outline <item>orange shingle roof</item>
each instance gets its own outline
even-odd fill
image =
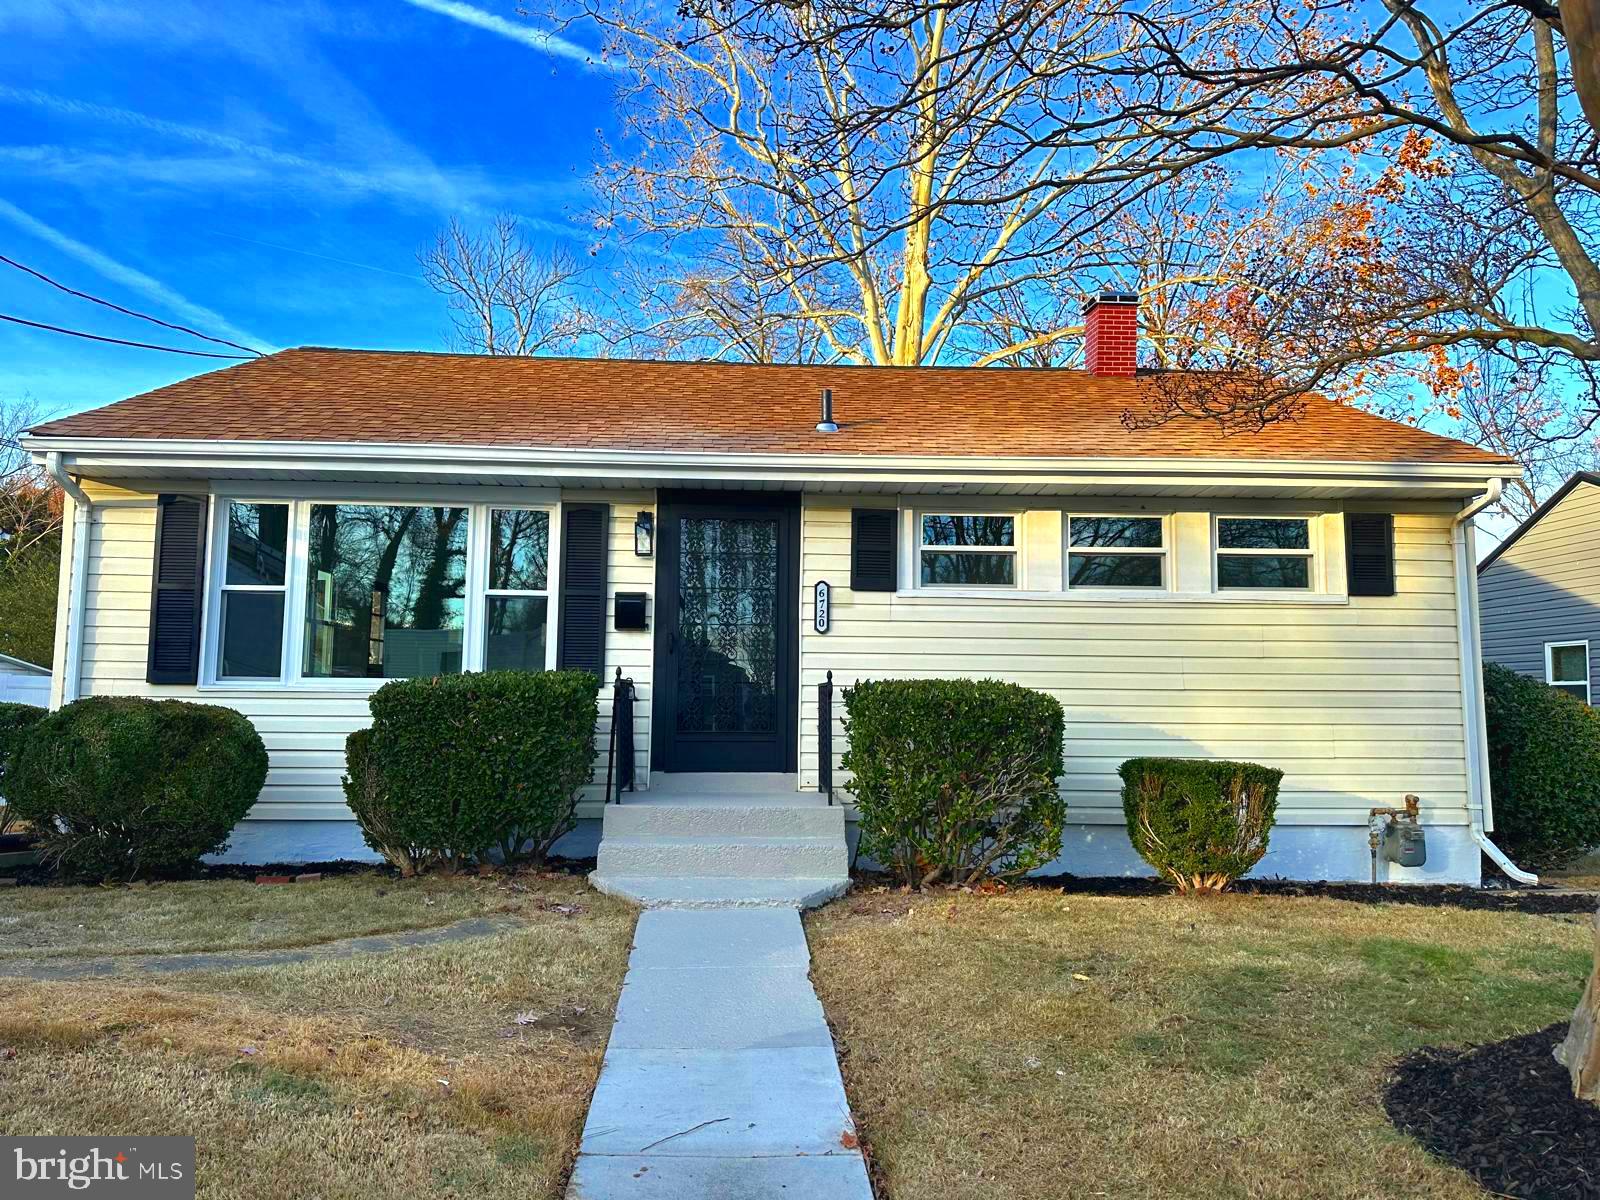
[[[301,348],[204,374],[105,407],[47,423],[33,431],[41,436],[438,444],[563,449],[916,456],[1219,458],[1490,465],[1508,461],[1479,448],[1323,400],[1311,400],[1303,416],[1254,433],[1228,435],[1212,422],[1182,420],[1147,429],[1126,429],[1122,414],[1143,404],[1151,379],[1107,378],[1061,369],[875,368],[510,357]],[[816,433],[819,391],[832,388],[839,433]]]

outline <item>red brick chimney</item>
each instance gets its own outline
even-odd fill
[[[1132,378],[1136,373],[1139,297],[1131,292],[1103,290],[1087,302],[1084,309],[1085,327],[1085,367],[1091,373],[1099,376]]]

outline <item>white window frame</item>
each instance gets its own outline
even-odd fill
[[[1023,556],[1024,514],[1022,510],[1002,509],[987,510],[968,507],[930,507],[913,509],[914,534],[912,560],[912,579],[914,588],[934,593],[974,591],[1008,594],[1023,589],[1024,560]],[[1010,554],[1014,563],[1012,584],[924,583],[922,576],[922,555],[925,550],[940,552]],[[1009,546],[959,546],[931,545],[924,542],[924,521],[925,517],[965,517],[1010,518],[1013,523],[1013,543]]]
[[[1171,591],[1173,586],[1174,568],[1171,555],[1173,533],[1169,514],[1144,512],[1064,511],[1062,523],[1062,586],[1065,591],[1102,596],[1158,596]],[[1073,553],[1101,555],[1158,556],[1161,560],[1161,581],[1159,585],[1148,587],[1084,585],[1073,585],[1071,581],[1071,557]],[[1161,544],[1158,548],[1135,547],[1074,547],[1071,540],[1071,522],[1075,519],[1091,520],[1106,519],[1145,519],[1158,521],[1161,533]]]
[[[552,598],[547,610],[546,669],[554,669],[556,657],[555,596],[559,594],[560,506],[558,500],[465,499],[458,495],[382,495],[340,492],[289,496],[241,490],[213,494],[210,499],[206,600],[202,616],[202,656],[200,688],[230,691],[289,690],[367,694],[391,680],[384,678],[327,678],[304,675],[303,667],[309,562],[309,525],[312,506],[454,507],[468,509],[466,580],[463,626],[462,672],[482,671],[486,656],[489,510],[547,511],[550,523],[546,595]],[[277,678],[219,678],[222,581],[226,567],[228,505],[235,503],[287,503],[290,507],[281,671]]]
[[[275,683],[282,678],[282,649],[288,637],[292,569],[294,512],[291,504],[284,500],[236,496],[212,508],[214,552],[211,557],[209,578],[214,582],[213,595],[208,606],[215,609],[216,644],[210,648],[210,666],[219,683],[244,686]],[[250,676],[220,677],[222,631],[225,598],[228,593],[245,593],[280,594],[283,598],[283,627],[280,631],[280,671],[278,677]],[[280,505],[287,509],[285,546],[284,581],[279,585],[230,584],[226,581],[229,541],[231,532],[230,511],[233,504]]]
[[[503,503],[483,504],[482,519],[469,518],[472,537],[482,538],[477,555],[483,566],[483,586],[472,593],[468,608],[477,607],[476,622],[478,630],[477,665],[473,669],[485,669],[488,631],[487,616],[488,600],[499,597],[546,599],[546,671],[555,669],[555,635],[556,599],[553,587],[559,550],[559,524],[555,510],[547,506]],[[547,545],[546,581],[544,590],[492,588],[488,587],[491,556],[491,540],[493,516],[499,512],[545,512],[549,522]]]
[[[1564,689],[1581,685],[1584,689],[1584,704],[1592,704],[1592,695],[1591,680],[1593,667],[1590,655],[1590,645],[1587,639],[1568,640],[1548,642],[1544,643],[1545,659],[1545,681],[1548,685]],[[1582,647],[1584,654],[1585,677],[1581,679],[1560,680],[1554,679],[1554,651]]]
[[[1322,523],[1317,513],[1301,512],[1230,512],[1213,513],[1211,523],[1211,583],[1213,593],[1222,596],[1261,597],[1312,595],[1322,591]],[[1220,582],[1220,555],[1268,557],[1304,557],[1307,561],[1307,586],[1303,588],[1223,587]],[[1220,540],[1220,526],[1224,520],[1303,520],[1307,527],[1307,549],[1254,548],[1222,547]]]

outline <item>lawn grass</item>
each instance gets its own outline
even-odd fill
[[[1416,1046],[1492,1041],[1569,1017],[1590,968],[1588,919],[1352,903],[1314,898],[1102,898],[1026,889],[1000,896],[861,894],[808,917],[816,984],[836,1037],[854,1112],[889,1200],[1010,1197],[1049,1200],[1081,1196],[1482,1197],[1468,1176],[1435,1161],[1388,1125],[1380,1101],[1389,1063]]]
[[[266,920],[284,945],[373,928],[353,915],[365,887],[387,928],[439,923],[509,904],[526,919],[509,930],[469,941],[259,968],[46,983],[0,977],[0,1129],[12,1134],[180,1134],[197,1136],[199,1196],[384,1200],[418,1195],[555,1200],[570,1163],[599,1066],[626,963],[636,913],[622,903],[589,891],[577,879],[520,877],[509,901],[491,881],[467,879],[398,886],[376,875],[264,890],[265,914],[239,901],[246,920]],[[189,948],[239,943],[223,919],[172,915],[163,943]],[[112,894],[135,908],[151,895],[170,905],[184,895],[203,908],[213,888],[237,900],[235,884],[196,884]],[[325,888],[346,917],[335,919],[300,900]],[[397,893],[413,897],[408,911],[382,905]],[[134,923],[96,906],[111,926]]]
[[[241,949],[264,950],[305,946],[340,938],[435,927],[476,916],[521,912],[542,903],[538,895],[503,877],[425,877],[404,881],[378,871],[364,871],[303,884],[261,886],[251,881],[220,880],[108,886],[23,888],[0,892],[0,959],[155,954]]]

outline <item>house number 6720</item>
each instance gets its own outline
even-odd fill
[[[817,633],[824,634],[829,631],[831,615],[831,607],[830,600],[831,592],[830,585],[825,581],[820,580],[815,584],[814,593],[814,627]]]

